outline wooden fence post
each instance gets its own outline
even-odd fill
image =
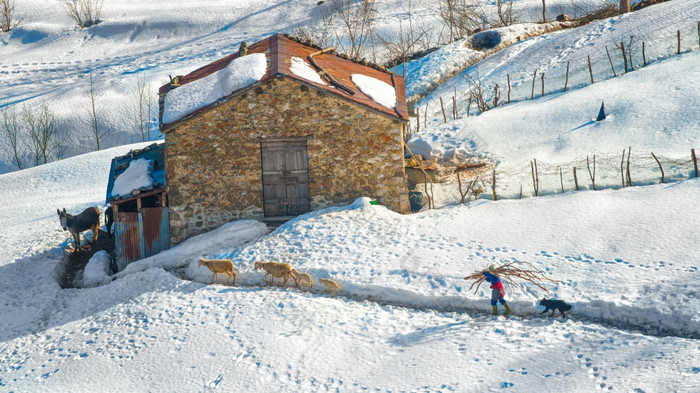
[[[511,102],[511,89],[510,76],[511,75],[507,74],[507,82],[508,86],[507,99],[507,103],[510,104]]]
[[[531,99],[534,99],[534,91],[535,81],[536,77],[537,69],[536,69],[533,74],[532,86],[531,95]]]
[[[681,35],[680,30],[677,30],[677,54],[680,54],[681,52]]]
[[[586,157],[587,165],[588,170],[590,179],[591,179],[592,185],[593,190],[596,190],[595,181],[595,172],[596,166],[595,155],[593,155],[593,170],[591,171],[590,163],[589,160],[588,156]]]
[[[592,85],[594,82],[593,74],[592,69],[591,61],[590,59],[590,55],[587,56],[588,61],[588,65],[591,82]]]
[[[643,42],[642,45],[643,64],[644,67],[648,66],[647,65],[645,53],[645,42]]]
[[[575,183],[575,187],[578,192],[580,190],[578,182],[577,174],[576,169],[576,167],[573,167],[573,174]]]
[[[543,97],[545,93],[545,85],[544,81],[545,73],[542,73],[541,76],[541,97]]]
[[[492,192],[493,200],[496,201],[498,200],[496,192],[496,172],[497,171],[493,170],[492,183]]]
[[[570,63],[571,62],[567,61],[566,76],[565,81],[564,92],[566,92],[568,83],[569,73],[569,67]]]
[[[426,105],[424,113],[424,128],[427,129],[427,121],[428,105],[426,102]]]
[[[695,149],[691,149],[691,153],[692,159],[694,166],[695,178],[698,178],[698,165],[696,156],[695,151]]]
[[[627,171],[626,169],[627,175],[627,183],[629,187],[633,186],[631,179],[630,163],[631,151],[631,145],[628,149],[627,160]]]
[[[625,155],[626,150],[624,149],[623,148],[622,158],[620,168],[622,183],[622,188],[625,188],[625,173],[624,169]]]
[[[627,59],[624,46],[624,42],[620,41],[621,47],[622,55],[624,62],[624,70],[626,74],[628,72],[628,68]]]
[[[532,175],[533,185],[535,196],[539,195],[538,190],[539,192],[539,183],[536,159],[532,159],[534,160],[534,165],[532,160],[530,163]]]
[[[447,119],[445,111],[442,97],[439,98],[440,101],[441,109],[444,121],[445,124],[447,121]]]
[[[417,108],[417,112],[416,110],[417,116],[417,128],[416,132],[417,134],[420,130],[420,108]]]
[[[606,45],[606,51],[611,67],[611,68],[613,72],[614,77],[616,77],[617,76],[614,68],[613,63],[610,56],[609,51]]]
[[[661,173],[661,183],[665,183],[664,174],[664,172],[661,164],[659,160],[654,154],[652,151],[651,154],[656,161],[660,169]]]
[[[563,176],[562,170],[560,166],[558,167],[560,174],[560,181],[562,193],[564,193]]]

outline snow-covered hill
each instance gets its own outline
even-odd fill
[[[77,212],[92,204],[103,208],[110,159],[142,143],[86,154],[0,177],[0,392],[165,391],[301,392],[336,391],[478,392],[499,390],[523,392],[597,391],[694,392],[700,384],[700,335],[699,256],[700,181],[686,172],[673,183],[612,190],[571,192],[530,199],[492,201],[486,198],[411,215],[398,215],[361,198],[350,205],[302,215],[271,232],[261,222],[239,221],[191,239],[163,253],[135,263],[103,285],[76,289],[60,289],[63,251],[72,240],[59,226],[56,208]],[[157,79],[190,70],[235,48],[240,40],[252,40],[310,17],[317,2],[168,2],[168,8],[124,0],[105,4],[105,22],[85,31],[68,30],[57,1],[26,0],[18,8],[22,28],[2,36],[0,105],[29,103],[46,96],[68,113],[79,113],[85,71],[98,70],[113,88],[104,101],[116,104],[126,94],[134,72]],[[498,168],[514,168],[533,157],[551,163],[580,159],[580,154],[653,150],[672,156],[685,156],[698,147],[698,50],[661,60],[627,75],[495,109],[484,114],[443,124],[439,113],[418,136],[433,145],[437,153],[460,149],[498,162]],[[548,293],[529,283],[506,286],[507,298],[518,317],[490,316],[490,290],[483,285],[475,292],[463,277],[489,265],[526,260],[560,283],[548,286]],[[486,63],[508,59],[501,71],[520,62],[526,73],[549,53],[559,53],[543,43],[584,40],[595,25],[515,45],[477,66],[492,82],[501,79]],[[284,260],[311,274],[315,281],[312,290],[264,286],[262,273],[253,269],[254,260]],[[199,257],[232,258],[238,273],[237,286],[209,285],[212,273],[196,264]],[[663,21],[673,21],[680,6],[688,15],[700,8],[697,0],[676,0],[648,8]],[[631,34],[619,26],[632,26],[641,38],[659,27],[633,20],[650,16],[642,11],[611,21],[622,37]],[[544,297],[562,299],[574,305],[566,318],[541,316],[537,301]],[[317,280],[322,277],[336,280],[344,288],[335,299],[324,293]],[[391,24],[397,2],[382,2],[381,19]],[[590,123],[603,99],[611,114],[603,123]],[[431,101],[460,84],[459,75],[426,99]],[[552,69],[562,66],[561,60],[550,60]],[[533,55],[522,49],[541,46]]]

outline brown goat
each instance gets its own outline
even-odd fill
[[[201,258],[199,260],[199,268],[203,265],[213,272],[211,283],[212,285],[215,276],[217,281],[221,285],[217,273],[224,273],[228,275],[226,283],[233,277],[233,285],[237,284],[236,283],[236,274],[234,270],[234,266],[232,261],[228,259],[215,259],[209,260]]]
[[[324,285],[324,288],[326,292],[330,292],[333,298],[334,296],[335,298],[335,291],[338,290],[342,291],[342,289],[338,283],[332,280],[323,278],[319,278],[319,282]]]
[[[307,283],[309,288],[312,288],[312,285],[313,281],[311,277],[308,273],[303,272],[299,272],[297,269],[293,268],[292,270],[292,274],[296,277],[297,281],[297,286],[301,288],[301,283],[305,281]]]
[[[269,261],[259,261],[254,263],[254,269],[262,269],[266,271],[264,279],[267,285],[267,275],[272,275],[270,284],[274,284],[274,277],[284,278],[284,286],[291,276],[294,281],[296,286],[298,286],[297,279],[292,272],[291,264],[285,263],[281,263]]]

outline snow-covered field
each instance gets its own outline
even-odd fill
[[[95,152],[0,176],[0,392],[175,391],[298,392],[305,391],[516,392],[697,392],[700,385],[700,236],[697,225],[700,214],[700,180],[687,178],[673,183],[612,190],[574,192],[520,200],[479,200],[411,215],[398,215],[361,198],[348,206],[313,212],[295,219],[271,232],[257,221],[236,221],[130,266],[110,279],[91,269],[82,289],[61,289],[62,260],[71,235],[61,230],[55,209],[77,212],[94,204],[103,210],[110,159],[144,143]],[[61,2],[28,0],[21,3],[23,28],[0,38],[0,105],[29,102],[39,96],[58,100],[65,111],[80,111],[78,91],[88,70],[99,70],[110,82],[114,95],[123,94],[134,71],[156,79],[187,72],[234,49],[242,38],[250,42],[310,17],[315,2],[169,2],[169,8],[124,0],[105,4],[105,22],[82,32],[67,30],[60,10],[43,13]],[[685,156],[700,145],[699,51],[662,59],[624,76],[500,108],[481,115],[443,124],[440,114],[419,135],[441,154],[458,148],[498,162],[499,168],[517,167],[533,157],[553,163],[579,159],[581,154],[652,150],[671,156]],[[513,261],[528,261],[561,283],[548,286],[549,294],[526,282],[520,287],[506,286],[507,298],[518,316],[490,316],[489,291],[484,285],[475,293],[463,277],[489,265]],[[551,67],[560,67],[567,61],[540,41],[577,41],[571,29],[514,46],[484,60],[479,69],[485,77],[495,61],[521,66],[526,74],[552,52]],[[670,23],[678,18],[698,20],[699,0],[675,0],[614,20],[619,35],[651,36],[656,29],[648,15]],[[255,260],[287,261],[315,278],[312,290],[264,286],[262,273],[253,269]],[[232,258],[238,273],[237,286],[209,285],[212,273],[196,264],[198,258]],[[537,300],[544,297],[562,299],[575,306],[566,318],[541,316]],[[335,279],[344,289],[334,299],[323,292],[317,278]],[[603,123],[590,123],[603,99],[612,114]],[[386,2],[378,18],[390,24],[396,2]],[[448,92],[461,83],[458,76],[443,86]],[[587,38],[594,24],[577,31]],[[520,49],[543,45],[536,54]],[[424,102],[436,102],[440,88]]]

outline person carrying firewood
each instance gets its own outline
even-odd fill
[[[488,269],[484,269],[482,272],[488,282],[491,283],[490,287],[492,290],[491,304],[493,309],[493,315],[498,315],[498,308],[497,303],[500,302],[506,310],[504,314],[505,315],[511,314],[513,312],[504,298],[505,293],[501,279],[494,273],[496,269],[495,265],[490,265]]]

